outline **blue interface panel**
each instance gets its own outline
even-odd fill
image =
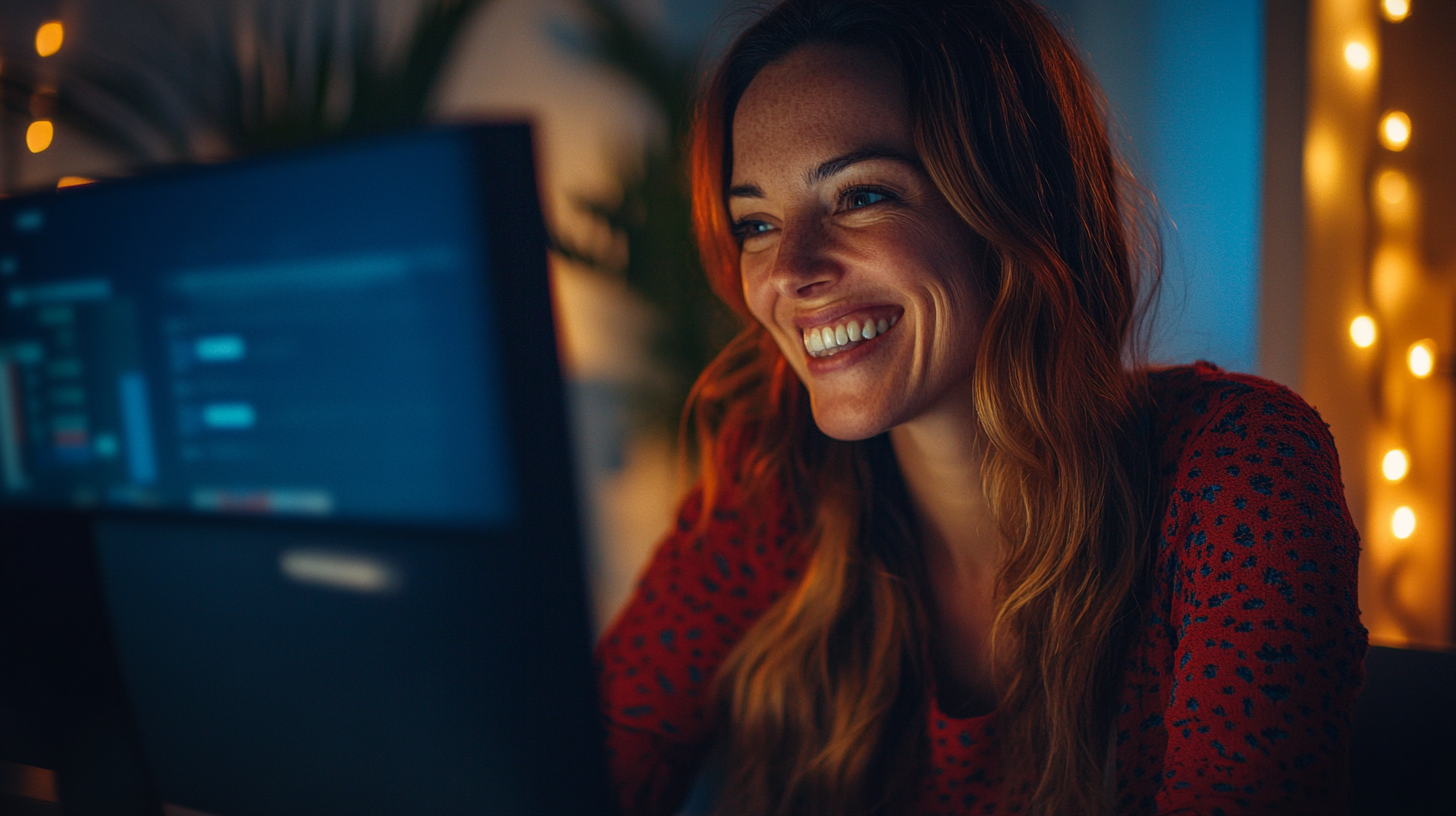
[[[0,502],[11,505],[151,509],[211,514],[255,514],[492,527],[508,521],[515,507],[498,379],[498,343],[492,332],[485,238],[475,157],[465,135],[444,131],[0,201]]]

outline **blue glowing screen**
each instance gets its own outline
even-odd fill
[[[508,521],[514,506],[486,278],[487,251],[470,144],[454,133],[440,132],[86,187],[0,202],[0,500],[8,504],[179,510],[204,514],[255,514],[493,526]]]

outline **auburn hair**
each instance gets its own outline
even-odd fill
[[[815,428],[806,391],[765,329],[747,311],[725,197],[732,166],[731,121],[740,98],[760,70],[808,43],[874,48],[902,78],[919,159],[943,197],[985,243],[985,259],[969,272],[989,302],[971,388],[986,447],[982,486],[1004,539],[991,638],[1001,697],[996,710],[1008,774],[1038,814],[1100,813],[1111,806],[1104,781],[1117,682],[1149,559],[1149,459],[1142,376],[1133,364],[1137,318],[1157,277],[1137,191],[1112,150],[1099,95],[1084,65],[1042,11],[1026,0],[786,0],[771,9],[734,42],[702,94],[689,146],[694,222],[703,262],[714,290],[747,324],[701,375],[684,412],[683,435],[698,449],[708,518],[727,477],[751,490],[781,491],[802,527],[808,562],[801,583],[754,624],[725,660],[714,684],[728,769],[718,807],[725,814],[862,814],[895,812],[907,804],[928,750],[923,731],[929,683],[927,583],[903,484],[886,438],[841,443]]]

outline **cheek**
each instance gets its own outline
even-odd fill
[[[964,376],[969,374],[976,358],[984,327],[983,306],[976,292],[976,287],[969,277],[971,270],[965,270],[965,275],[946,282],[944,293],[946,314],[943,323],[937,326],[936,337],[939,347],[939,356],[955,376]]]
[[[975,330],[977,338],[986,311],[981,277],[984,272],[972,241],[960,233],[967,228],[957,220],[945,219],[938,229],[929,231],[918,245],[923,248],[922,259],[926,269],[931,269],[952,316],[955,331]]]
[[[745,302],[754,318],[766,326],[771,326],[773,321],[773,309],[775,301],[771,287],[768,285],[766,268],[758,259],[746,258],[740,262],[740,278]]]

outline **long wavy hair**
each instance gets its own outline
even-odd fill
[[[713,290],[748,324],[699,377],[684,415],[685,440],[697,446],[709,509],[722,494],[721,478],[785,495],[802,529],[807,565],[801,583],[757,621],[721,666],[714,689],[729,766],[719,810],[747,814],[861,814],[894,812],[909,801],[928,750],[923,731],[929,681],[927,582],[904,487],[886,438],[840,443],[815,428],[806,392],[770,336],[748,313],[726,203],[732,158],[732,120],[739,100],[759,70],[809,43],[874,48],[902,77],[918,156],[940,193],[985,243],[984,261],[968,271],[989,303],[973,376],[974,405],[986,446],[982,485],[1004,540],[992,635],[1003,762],[1034,814],[1100,813],[1111,805],[1104,781],[1118,677],[1149,561],[1149,451],[1143,378],[1134,362],[1138,319],[1158,271],[1138,192],[1111,147],[1101,99],[1080,59],[1041,10],[1026,0],[784,0],[739,36],[704,90],[690,144],[695,229]]]

